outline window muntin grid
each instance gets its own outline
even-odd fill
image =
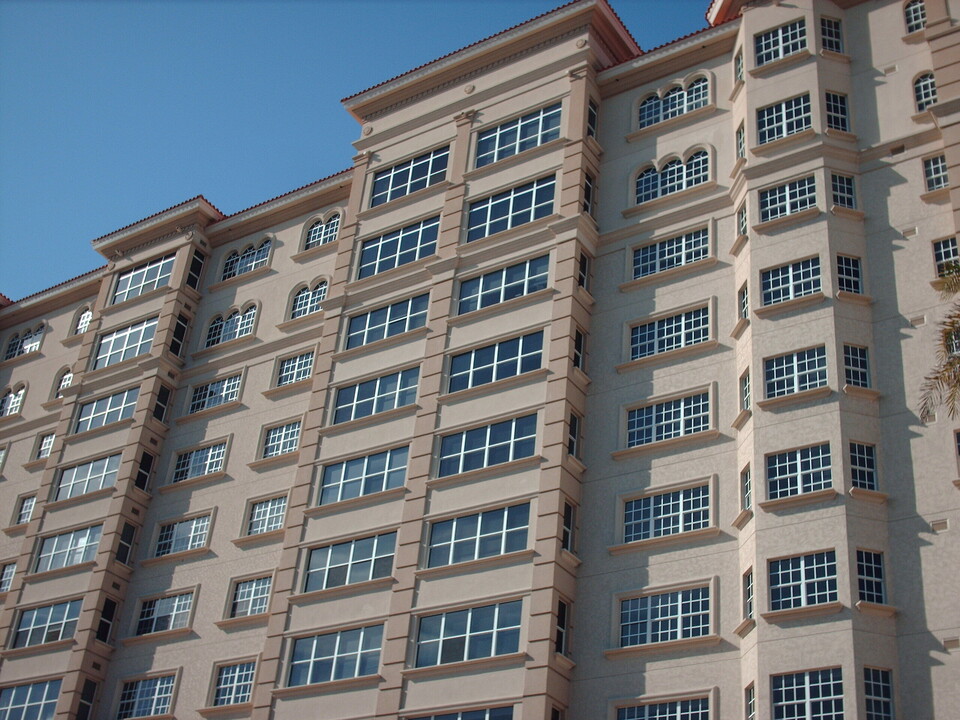
[[[688,84],[686,88],[676,86],[671,88],[661,96],[654,94],[648,97],[639,105],[638,116],[638,128],[644,128],[672,118],[680,116],[707,105],[709,97],[709,88],[707,79],[702,77],[694,80]]]
[[[419,621],[415,667],[426,667],[514,653],[519,649],[522,601],[517,600],[421,617]]]
[[[256,502],[251,504],[249,518],[247,526],[247,535],[255,535],[273,531],[282,528],[287,504],[287,496],[281,496]]]
[[[55,433],[49,433],[41,437],[37,447],[37,450],[35,459],[41,459],[49,457],[56,437]]]
[[[743,613],[744,619],[753,619],[755,612],[755,597],[754,578],[752,569],[742,576]]]
[[[738,235],[743,237],[747,236],[748,230],[748,219],[746,202],[745,202],[737,209],[737,227]]]
[[[751,382],[749,369],[740,377],[740,408],[743,412],[751,409]]]
[[[550,175],[483,199],[470,203],[469,209],[466,242],[471,242],[533,221],[553,213],[556,179],[554,175]]]
[[[0,417],[12,416],[16,414],[20,411],[25,395],[25,387],[21,386],[16,390],[10,390],[0,398]]]
[[[269,458],[296,451],[298,447],[301,427],[301,421],[297,420],[286,424],[266,429],[262,454],[262,458]]]
[[[20,499],[19,506],[16,515],[14,524],[17,525],[24,524],[30,521],[36,502],[36,496],[28,496]]]
[[[827,382],[826,357],[825,346],[813,348],[764,359],[765,397],[769,399],[788,395],[826,386]]]
[[[832,488],[832,474],[829,442],[819,445],[811,446],[769,455],[766,458],[766,476],[768,491],[768,496],[770,500]]]
[[[914,96],[916,104],[917,112],[922,112],[928,107],[938,102],[938,96],[935,79],[933,73],[926,73],[917,78],[914,83]]]
[[[350,318],[348,325],[346,348],[349,349],[394,336],[422,327],[426,324],[429,302],[429,292],[393,303]]]
[[[454,392],[501,380],[539,369],[542,365],[543,331],[520,336],[452,356],[450,362],[448,392]]]
[[[734,77],[735,83],[744,82],[744,60],[742,51],[738,51],[734,58]]]
[[[85,309],[78,317],[74,333],[76,335],[80,335],[86,332],[93,318],[93,314],[91,310]]]
[[[572,366],[582,371],[585,371],[585,333],[577,327],[574,334],[574,340],[572,356]]]
[[[841,668],[830,668],[821,670],[813,670],[802,672],[771,676],[773,718],[786,720],[843,720],[843,692]]]
[[[361,246],[358,274],[358,279],[371,276],[424,258],[435,253],[439,224],[439,215],[388,233],[379,237],[364,241]]]
[[[820,21],[821,39],[821,45],[824,50],[840,53],[844,52],[841,20],[827,17],[821,17]]]
[[[277,385],[279,387],[305,380],[311,376],[314,362],[314,355],[312,350],[294,357],[285,358],[278,364]]]
[[[328,286],[325,281],[320,281],[314,285],[312,289],[309,287],[304,287],[295,294],[292,304],[290,315],[291,319],[295,319],[318,312],[322,310],[322,301],[326,298]]]
[[[449,155],[449,146],[445,146],[375,173],[373,179],[371,199],[370,206],[374,207],[443,181],[445,177]]]
[[[704,586],[671,592],[624,599],[620,603],[619,638],[620,647],[628,647],[704,636],[710,634],[710,587]]]
[[[423,716],[408,719],[411,720],[513,720],[513,706],[504,706],[502,707],[445,713],[441,715]]]
[[[857,488],[874,491],[878,489],[876,455],[875,446],[851,441],[849,447],[852,486]]]
[[[624,542],[628,543],[703,529],[709,526],[710,518],[710,494],[708,485],[703,485],[670,492],[647,496],[628,501],[624,505]]]
[[[368,380],[354,385],[339,388],[336,397],[333,424],[346,422],[412,404],[416,399],[419,376],[419,366]]]
[[[41,543],[34,569],[35,573],[79,564],[93,560],[96,554],[102,530],[102,525],[96,525],[44,538]]]
[[[757,121],[758,143],[762,144],[806,130],[812,126],[810,95],[809,93],[768,106],[757,109]]]
[[[28,647],[57,641],[73,637],[79,616],[82,600],[77,599],[68,601],[22,611],[14,634],[12,648]]]
[[[821,271],[820,260],[818,256],[789,264],[769,269],[761,272],[762,305],[767,306],[813,294],[821,291]]]
[[[170,554],[206,547],[211,520],[211,515],[204,515],[185,520],[161,525],[158,536],[154,557],[160,557]]]
[[[633,278],[636,279],[693,263],[707,258],[709,253],[709,234],[707,228],[703,228],[637,248],[633,251]]]
[[[177,456],[172,476],[172,482],[177,483],[187,479],[219,472],[223,470],[226,451],[226,442],[216,444],[182,453]]]
[[[252,334],[258,308],[255,304],[241,312],[236,310],[224,319],[218,315],[210,322],[205,342],[207,348]]]
[[[656,320],[645,324],[632,327],[630,335],[630,359],[634,360],[705,342],[710,339],[709,309],[705,306],[685,312]]]
[[[160,287],[168,285],[175,259],[175,253],[155,259],[139,266],[118,274],[116,287],[110,304],[117,304],[136,297]]]
[[[526,549],[529,524],[529,503],[515,505],[481,512],[432,523],[429,536],[427,567],[436,567],[501,555]]]
[[[960,262],[960,251],[955,237],[950,237],[933,243],[934,255],[936,264],[936,268],[938,277],[944,277],[956,268]]]
[[[494,305],[547,288],[549,264],[549,255],[538,257],[478,276],[461,282],[459,291],[458,314],[463,314]]]
[[[825,95],[826,121],[828,128],[846,132],[850,132],[850,125],[847,95],[827,91]]]
[[[203,270],[207,256],[196,248],[193,253],[185,281],[186,285],[194,290],[198,290]]]
[[[63,397],[63,391],[71,386],[74,378],[73,372],[68,369],[62,373],[57,384],[55,395],[57,399]]]
[[[409,447],[399,447],[325,466],[323,467],[319,504],[323,505],[357,497],[368,495],[403,486],[405,480]]]
[[[861,259],[857,257],[837,255],[837,268],[838,290],[855,294],[863,294],[862,271]]]
[[[582,417],[575,412],[571,412],[568,417],[567,453],[579,459],[582,455],[582,438],[581,429],[583,422]]]
[[[557,139],[560,134],[561,104],[559,102],[518,118],[513,119],[491,129],[477,133],[476,167],[481,167]]]
[[[41,323],[34,331],[26,330],[21,334],[16,334],[9,339],[5,354],[4,359],[8,360],[18,356],[39,350],[40,344],[46,327]]]
[[[894,720],[892,675],[891,670],[868,667],[864,667],[864,687],[866,720]]]
[[[230,377],[220,379],[204,385],[195,387],[193,390],[190,404],[188,408],[188,413],[194,413],[213,408],[223,404],[235,401],[239,398],[241,379],[241,373]]]
[[[809,176],[759,192],[760,212],[760,222],[765,222],[797,213],[816,206],[816,185],[814,176]]]
[[[584,177],[583,196],[582,211],[590,215],[594,215],[595,207],[595,197],[596,181],[593,175],[585,173]]]
[[[308,637],[294,639],[287,686],[292,687],[376,674],[379,666],[383,629],[383,625],[375,625]]]
[[[752,684],[745,689],[744,697],[745,711],[745,720],[756,720],[757,716],[756,701],[756,691],[755,686]]]
[[[945,154],[933,157],[924,159],[923,164],[925,185],[928,192],[949,186]]]
[[[272,244],[270,239],[266,239],[258,246],[251,245],[241,252],[233,251],[226,259],[221,277],[221,281],[251,272],[266,265]]]
[[[659,172],[654,168],[650,168],[639,174],[636,180],[636,204],[640,204],[688,189],[704,183],[709,179],[709,157],[707,151],[698,151],[691,155],[685,163],[678,159],[666,163]]]
[[[666,401],[630,410],[627,415],[627,448],[634,447],[706,431],[710,428],[710,405],[708,392]]]
[[[158,715],[166,715],[170,709],[172,700],[175,678],[174,674],[166,676],[147,678],[123,684],[116,719],[121,720]]]
[[[37,718],[39,720],[53,720],[60,693],[61,679],[47,681],[0,688],[0,718],[7,720],[16,720]]]
[[[438,477],[444,477],[512,461],[521,458],[533,456],[536,446],[537,414],[532,414],[441,437]]]
[[[188,627],[193,601],[193,591],[176,595],[147,600],[142,602],[135,632],[137,636]]]
[[[230,612],[230,618],[245,617],[265,613],[268,608],[271,593],[272,577],[268,576],[235,582]]]
[[[145,353],[149,352],[155,334],[158,321],[157,316],[101,336],[92,369],[104,368]]]
[[[334,214],[326,221],[318,220],[310,226],[307,232],[304,245],[304,251],[314,247],[332,242],[336,239],[339,230],[341,218],[339,214]]]
[[[837,602],[837,576],[836,553],[832,550],[769,561],[769,591],[771,611],[783,610],[833,602]]]
[[[710,720],[709,701],[707,697],[644,704],[636,706],[622,707],[617,709],[617,720]]]
[[[16,571],[16,563],[12,562],[3,565],[0,569],[0,592],[8,592],[12,584],[12,581]]]
[[[882,553],[857,549],[857,558],[858,596],[861,601],[879,604],[886,604],[885,580]]]
[[[750,313],[749,292],[747,283],[745,282],[738,292],[737,305],[738,303],[738,318],[744,320],[749,320]]]
[[[245,703],[251,701],[256,664],[253,660],[247,662],[230,665],[225,665],[218,667],[213,701],[213,706],[222,706]]]
[[[758,67],[799,52],[806,48],[806,32],[805,19],[801,19],[755,36],[756,67]]]
[[[736,155],[737,159],[746,159],[746,146],[745,129],[742,122],[738,127],[735,134]]]
[[[833,205],[840,207],[851,209],[856,209],[857,206],[855,188],[855,182],[853,177],[834,173],[831,173],[831,196]]]
[[[343,542],[311,549],[308,554],[303,592],[308,592],[333,588],[390,576],[392,570],[396,543],[396,531],[368,537],[354,539]]]
[[[904,6],[904,15],[907,33],[913,33],[924,29],[927,21],[925,5],[924,0],[912,0]]]
[[[596,138],[598,133],[598,105],[591,99],[588,104],[586,133],[588,137],[592,137]]]
[[[869,368],[868,349],[862,346],[844,345],[843,347],[845,384],[856,387],[867,388],[871,387]]]

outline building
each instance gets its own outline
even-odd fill
[[[92,241],[108,265],[0,309],[0,499],[11,514],[0,538],[0,718],[460,718],[467,720],[952,717],[960,705],[958,424],[946,417],[918,419],[918,393],[941,331],[940,276],[957,259],[960,162],[960,5],[955,0],[743,2],[716,0],[706,9],[710,28],[643,52],[604,0],[578,0],[343,100],[361,126],[354,167],[228,217],[200,196]]]

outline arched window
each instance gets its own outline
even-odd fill
[[[918,77],[914,83],[914,91],[917,111],[921,112],[937,102],[937,91],[934,77],[932,73],[927,73]]]
[[[91,322],[93,315],[92,311],[88,308],[85,308],[80,314],[77,319],[74,334],[79,335],[87,331]]]
[[[35,330],[27,330],[20,334],[16,334],[9,339],[4,359],[10,359],[31,352],[39,350],[42,337],[45,330],[45,325],[41,323]]]
[[[322,309],[321,304],[327,294],[327,283],[324,281],[319,281],[312,289],[308,286],[303,288],[295,294],[293,301],[291,312],[291,319],[295,319],[307,315],[318,312]]]
[[[71,385],[74,377],[72,370],[67,368],[60,374],[54,397],[58,398],[62,397],[63,391]]]
[[[689,83],[688,87],[673,86],[661,96],[653,94],[643,100],[639,105],[638,120],[638,128],[644,128],[669,119],[680,116],[693,110],[706,106],[709,98],[709,89],[708,80],[703,77],[698,77]]]
[[[661,120],[665,120],[682,115],[685,111],[685,93],[682,87],[674,87],[667,91],[663,97],[661,105],[662,111]]]
[[[920,31],[925,28],[927,20],[924,0],[912,0],[904,6],[904,14],[907,32],[908,34]]]
[[[25,393],[25,386],[21,385],[16,389],[9,389],[0,399],[0,417],[5,417],[17,414],[21,409]]]
[[[321,245],[329,243],[335,240],[339,231],[340,221],[340,216],[338,212],[325,221],[319,220],[312,224],[307,233],[304,246],[304,250]]]
[[[219,315],[214,318],[209,327],[204,347],[211,347],[252,333],[257,309],[257,305],[253,305],[242,312],[234,311],[225,319]]]
[[[655,199],[659,196],[659,174],[655,168],[650,168],[637,176],[637,204]]]
[[[705,149],[692,154],[685,163],[679,159],[674,159],[666,163],[659,172],[652,168],[646,170],[637,176],[636,185],[636,192],[637,204],[643,203],[687,189],[706,182],[709,178],[709,157]]]
[[[688,112],[706,106],[709,98],[708,87],[708,83],[706,78],[700,77],[691,82],[686,91],[686,111]]]
[[[660,121],[661,117],[661,101],[657,95],[651,95],[642,102],[639,107],[639,127],[642,128],[650,126]]]
[[[221,280],[224,280],[247,273],[266,265],[271,245],[271,239],[267,238],[257,247],[251,245],[239,253],[235,251],[228,256],[224,264],[224,268]]]

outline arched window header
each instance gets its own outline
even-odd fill
[[[707,182],[710,176],[709,170],[710,156],[707,150],[700,148],[688,151],[686,161],[676,157],[664,161],[659,170],[655,167],[649,167],[638,174],[636,178],[636,203],[639,204],[682,191]]]
[[[700,74],[693,77],[682,84],[673,84],[648,95],[641,101],[638,107],[638,128],[642,129],[685,114],[708,105],[710,95],[708,78]]]
[[[222,273],[221,280],[226,280],[250,272],[266,265],[272,244],[272,238],[267,237],[258,245],[249,245],[241,251],[234,251],[227,256]]]
[[[340,211],[334,211],[323,217],[313,218],[307,223],[302,245],[304,250],[306,250],[333,242],[337,239],[341,223],[342,215]]]

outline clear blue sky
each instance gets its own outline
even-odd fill
[[[0,0],[0,292],[16,300],[104,264],[89,241],[201,193],[227,215],[350,166],[359,127],[340,105],[340,99],[563,4],[563,0],[144,0]],[[643,48],[651,48],[705,26],[704,14],[709,0],[612,0],[612,5]]]

